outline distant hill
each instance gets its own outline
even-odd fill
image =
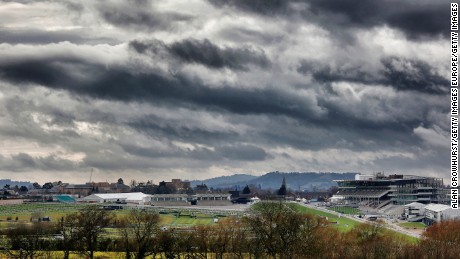
[[[217,188],[230,187],[234,185],[234,183],[241,182],[246,182],[258,178],[258,176],[251,175],[247,174],[233,174],[235,175],[228,176],[224,176],[203,180],[197,180],[191,181],[191,186],[194,187],[199,184],[205,183],[203,184],[205,184],[209,187]]]
[[[230,176],[220,177],[199,181],[192,181],[192,186],[203,183],[209,187],[218,188],[236,188],[241,189],[248,184],[252,184],[263,189],[278,189],[281,185],[283,177],[285,177],[288,189],[297,190],[310,190],[308,191],[326,189],[338,185],[332,180],[353,180],[357,173],[355,172],[338,173],[334,172],[323,172],[319,173],[315,172],[271,172],[261,176],[256,176],[245,174],[238,174]]]
[[[6,185],[8,184],[12,187],[18,185],[19,187],[24,186],[28,187],[32,185],[32,183],[30,182],[17,181],[13,181],[10,179],[0,179],[0,188],[2,188]]]

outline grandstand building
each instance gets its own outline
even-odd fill
[[[157,206],[184,206],[191,205],[218,206],[231,205],[230,194],[212,193],[205,194],[197,194],[193,195],[185,194],[155,194],[151,196],[151,203]]]
[[[374,175],[356,175],[355,180],[336,180],[339,189],[336,196],[341,197],[349,203],[372,207],[376,208],[380,208],[389,204],[398,205],[404,205],[415,202],[426,204],[433,203],[447,204],[449,200],[447,195],[448,191],[444,186],[442,178],[436,178],[407,175],[392,175],[386,176],[382,173],[378,173]]]

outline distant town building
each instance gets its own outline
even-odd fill
[[[63,194],[67,194],[85,196],[89,195],[93,193],[122,193],[129,192],[131,188],[120,181],[116,183],[100,182],[90,182],[83,184],[73,184],[63,183],[57,186],[52,189],[57,189],[57,193]]]
[[[93,187],[92,185],[84,184],[71,184],[65,183],[58,187],[59,193],[64,194],[69,194],[74,195],[85,196],[90,195],[93,191]]]
[[[198,184],[194,189],[194,190],[197,194],[200,193],[207,193],[209,190],[206,184],[202,183],[203,184]]]
[[[172,179],[171,183],[172,185],[176,190],[177,191],[187,190],[191,189],[191,185],[189,181],[183,181],[180,179]]]

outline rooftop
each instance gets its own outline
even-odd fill
[[[439,212],[443,211],[447,209],[450,209],[450,206],[442,204],[430,204],[425,207],[426,210],[434,211],[435,212]]]

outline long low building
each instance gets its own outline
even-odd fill
[[[206,194],[197,194],[193,195],[185,194],[155,194],[151,196],[151,202],[153,205],[166,206],[177,206],[198,205],[213,206],[211,205],[219,206],[230,205],[232,204],[230,200],[230,194],[216,194],[208,193]]]
[[[134,192],[132,193],[99,193],[90,195],[83,198],[79,200],[80,202],[97,203],[130,203],[134,204],[147,205],[151,203],[151,196],[140,192]]]

